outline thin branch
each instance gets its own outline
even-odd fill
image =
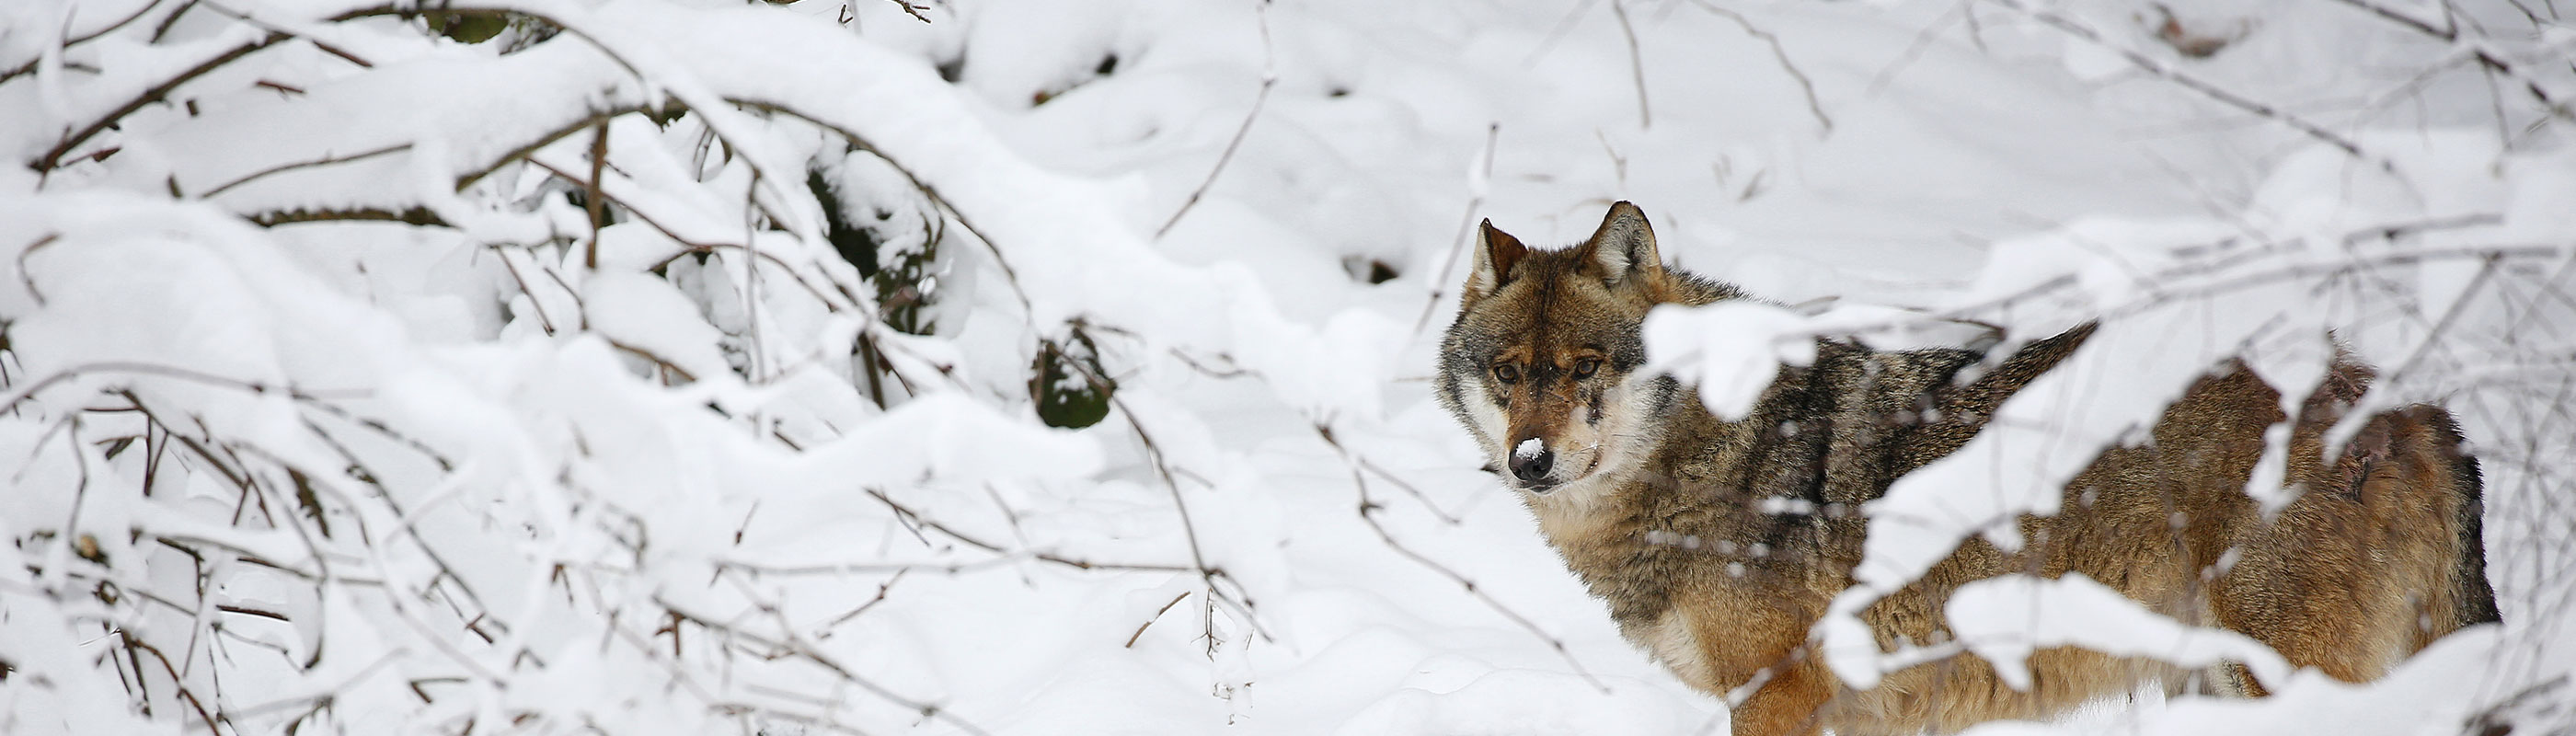
[[[173,683],[179,697],[187,702],[212,733],[220,735],[224,730],[222,726],[232,725],[230,719],[221,714],[220,707],[215,711],[209,711],[203,700],[186,685],[178,670],[159,648],[134,635],[133,629],[119,626],[118,631],[123,644],[130,654],[138,650],[149,654],[162,665],[164,671]]]
[[[1195,206],[1211,187],[1236,153],[1257,120],[1277,80],[1276,75],[1265,73],[1254,103],[1241,125],[1234,134],[1207,176],[1191,193],[1180,206],[1154,234],[1153,239],[1159,240],[1170,232],[1190,209]]]
[[[2555,98],[2534,78],[2509,61],[2498,57],[2483,45],[2462,41],[2459,23],[2454,20],[2441,27],[2383,5],[2375,0],[2334,0],[2430,37],[2454,44],[2458,50],[2481,65],[2520,84],[2525,92],[2538,101],[2548,116],[2565,120],[2576,119],[2576,112]]]
[[[901,695],[869,678],[859,675],[855,670],[792,634],[779,638],[772,638],[753,633],[711,617],[691,612],[657,594],[652,598],[655,605],[691,623],[725,636],[750,641],[762,646],[786,652],[831,671],[843,681],[854,684],[883,699],[919,713],[924,717],[940,720],[971,734],[989,736],[989,732],[935,704]]]
[[[2384,157],[2367,151],[2357,144],[2302,117],[2264,102],[2251,99],[2184,72],[2140,52],[2112,42],[2097,30],[2050,10],[2034,6],[2026,0],[1986,0],[2020,13],[2044,24],[2119,55],[2138,69],[2226,105],[2282,124],[2386,171],[2394,171],[2394,164]]]
[[[587,117],[555,129],[536,137],[529,142],[496,158],[488,165],[459,177],[455,189],[460,192],[464,191],[509,163],[529,159],[536,153],[573,134],[604,124],[610,120],[630,113],[645,112],[660,116],[667,116],[686,110],[685,106],[675,101],[668,101],[663,108],[656,109],[638,105],[627,105],[592,111]],[[577,177],[565,176],[566,181],[579,181]]]
[[[1032,310],[1032,304],[1017,274],[996,241],[979,228],[958,208],[908,167],[885,153],[858,132],[780,104],[749,100],[733,100],[738,104],[772,113],[783,114],[820,126],[839,135],[854,148],[875,155],[907,180],[916,190],[924,194],[938,209],[943,210],[985,246],[994,259],[1021,305],[1025,314]]]
[[[1522,62],[1523,70],[1531,69],[1567,35],[1588,10],[1591,4],[1598,0],[1579,0],[1568,11]]]
[[[1641,129],[1650,128],[1652,120],[1642,62],[1641,49],[1629,17],[1625,9],[1623,0],[1611,0],[1610,6],[1625,39],[1641,118]]]
[[[319,159],[281,164],[248,174],[214,187],[196,195],[200,199],[212,198],[235,187],[269,176],[294,170],[356,161],[411,150],[412,144],[406,142],[346,155],[327,154]]]
[[[1108,570],[1174,572],[1191,572],[1194,568],[1187,566],[1163,564],[1103,563],[1046,552],[1016,552],[976,536],[965,533],[922,515],[915,510],[894,500],[882,491],[871,488],[862,491],[914,524],[987,552],[1003,555],[1023,555],[1027,558],[1082,570]],[[772,572],[825,572],[850,570],[873,571],[846,565],[768,568],[752,568]],[[754,567],[737,563],[721,563],[741,567]]]
[[[821,631],[817,638],[828,638],[830,629],[835,628],[863,614],[886,600],[892,587],[902,579],[910,570],[897,570],[880,585],[879,589],[871,599],[819,627]]]
[[[593,141],[590,147],[590,176],[584,183],[586,196],[585,205],[591,230],[591,238],[586,247],[584,261],[585,268],[595,272],[598,268],[598,255],[604,210],[604,204],[600,184],[608,151],[609,124],[602,120],[596,127]]]
[[[1185,590],[1161,607],[1135,630],[1122,646],[1126,648],[1132,648],[1146,630],[1165,613],[1186,598],[1190,592]]]
[[[1562,640],[1548,633],[1533,622],[1478,587],[1474,581],[1404,545],[1373,515],[1384,508],[1370,497],[1368,484],[1348,449],[1336,438],[1329,426],[1317,423],[1312,425],[1319,437],[1341,455],[1350,467],[1353,480],[1359,495],[1358,514],[1387,547],[1430,570],[1461,585],[1464,591],[1544,642],[1570,666],[1576,674],[1602,692],[1610,692],[1608,685],[1594,675],[1575,658]]]
[[[651,362],[661,369],[674,374],[684,382],[693,383],[699,381],[696,375],[675,363],[647,349],[611,338],[606,338],[609,345],[613,348]]]
[[[1975,0],[1959,0],[1954,8],[1955,13],[1945,13],[1935,18],[1918,31],[1905,49],[1892,61],[1875,74],[1866,88],[1866,95],[1874,98],[1884,91],[1899,73],[1916,63],[1932,45],[1941,32],[1947,29],[1952,19],[1972,15]]]
[[[1360,468],[1376,475],[1410,495],[1422,504],[1434,517],[1451,526],[1463,525],[1463,519],[1440,508],[1422,490],[1366,458],[1355,454],[1346,454],[1346,459],[1353,461]]]
[[[1160,241],[1204,195],[1210,189],[1242,144],[1263,110],[1267,99],[1278,81],[1272,42],[1267,22],[1266,2],[1255,7],[1263,45],[1264,67],[1260,86],[1252,106],[1204,180],[1191,193],[1180,206],[1154,234],[1152,240]]]
[[[273,32],[259,39],[244,43],[204,61],[145,90],[64,137],[52,148],[28,165],[39,174],[49,173],[60,166],[65,156],[93,137],[111,127],[128,115],[150,104],[164,100],[169,93],[184,84],[247,55],[290,38],[289,34]]]
[[[1217,601],[1229,602],[1240,609],[1245,623],[1267,639],[1268,633],[1255,617],[1255,603],[1239,584],[1231,595],[1216,585],[1218,579],[1229,577],[1222,568],[1211,566],[1206,560],[1195,524],[1173,471],[1160,447],[1143,426],[1139,417],[1114,391],[1109,390],[1106,379],[1096,374],[1081,361],[1069,361],[1095,389],[1108,396],[1111,404],[1123,415],[1140,442],[1150,463],[1172,498],[1194,566],[1208,593],[1209,616],[1205,618],[1209,657],[1213,657],[1217,644],[1213,627],[1213,607]]]
[[[495,247],[494,254],[502,263],[514,282],[518,285],[523,295],[527,296],[532,311],[537,318],[540,326],[549,337],[558,333],[553,322],[545,312],[541,300],[507,253],[501,252]]]
[[[187,12],[198,4],[200,0],[186,0],[158,23],[149,38],[150,43],[157,44],[163,41],[180,19],[184,17]]]
[[[927,24],[932,23],[931,19],[922,13],[926,6],[915,6],[907,0],[891,0],[908,15],[921,22]]]
[[[103,28],[77,37],[65,38],[57,48],[68,49],[117,31],[148,14],[160,6],[162,0],[152,0],[135,10],[135,12]],[[30,73],[38,66],[40,59],[31,59],[25,63],[0,74],[0,83],[4,83],[15,77]]]
[[[1461,255],[1471,245],[1478,220],[1476,215],[1483,207],[1490,185],[1499,136],[1499,123],[1489,123],[1487,138],[1480,159],[1481,165],[1470,177],[1471,196],[1463,213],[1459,233],[1453,240],[1453,246],[1439,269],[1430,274],[1431,292],[1409,335],[1419,336],[1427,325],[1428,319],[1448,294],[1448,285],[1457,282],[1450,275]]]
[[[454,470],[454,463],[433,448],[394,430],[380,421],[361,417],[335,404],[319,393],[290,385],[276,385],[227,377],[173,366],[133,362],[110,361],[71,366],[32,383],[0,405],[0,410],[12,408],[53,384],[89,373],[126,373],[164,377],[239,389],[256,394],[277,393],[300,403],[377,432],[427,456],[445,470]]]
[[[272,211],[257,213],[245,217],[253,223],[265,227],[304,222],[339,221],[372,221],[395,222],[421,226],[452,227],[430,209],[416,206],[399,211],[372,208]]]
[[[792,265],[772,254],[758,252],[741,243],[704,242],[693,240],[666,226],[646,209],[637,207],[603,187],[600,190],[600,199],[623,207],[637,222],[641,222],[693,252],[713,252],[727,248],[743,250],[749,258],[767,261],[785,271],[812,296],[827,306],[837,310],[854,306],[833,299],[826,291],[812,284]],[[579,183],[583,180],[564,168],[530,156],[528,162],[568,182]],[[566,292],[577,296],[578,292],[565,285]]]
[[[1834,129],[1833,121],[1824,111],[1811,79],[1789,58],[1781,41],[1776,35],[1755,25],[1744,15],[1736,11],[1718,6],[1708,0],[1692,0],[1692,2],[1708,12],[1730,20],[1744,32],[1766,43],[1781,67],[1799,86],[1811,114],[1821,126],[1820,137],[1830,135]]]

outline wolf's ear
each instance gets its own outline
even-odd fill
[[[1475,251],[1474,268],[1466,285],[1465,294],[1471,298],[1483,297],[1491,294],[1505,284],[1513,267],[1527,252],[1526,247],[1514,237],[1494,227],[1488,218],[1479,226]]]
[[[1628,201],[1619,201],[1612,206],[1598,229],[1582,247],[1607,283],[1616,285],[1638,275],[1658,270],[1662,267],[1653,232],[1642,210]]]

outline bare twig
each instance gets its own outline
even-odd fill
[[[1551,30],[1549,34],[1537,45],[1523,61],[1523,68],[1531,68],[1565,37],[1588,10],[1591,4],[1598,0],[1578,0]]]
[[[1123,415],[1145,451],[1147,457],[1174,502],[1194,566],[1207,591],[1206,627],[1207,654],[1212,658],[1218,643],[1213,628],[1213,609],[1218,601],[1230,602],[1241,610],[1244,622],[1256,632],[1266,637],[1268,633],[1255,618],[1255,603],[1239,584],[1231,595],[1217,585],[1218,579],[1230,579],[1222,568],[1211,566],[1206,560],[1195,524],[1174,473],[1160,447],[1143,425],[1140,418],[1115,392],[1108,389],[1107,379],[1096,374],[1081,361],[1066,361],[1084,374],[1086,381],[1109,398],[1110,402]]]
[[[213,0],[202,0],[204,6],[218,14],[267,31],[301,38],[318,50],[339,58],[361,68],[374,68],[374,62],[337,45],[292,28],[257,17],[251,13],[227,7]],[[191,0],[192,6],[201,0]]]
[[[29,384],[0,404],[0,410],[12,408],[44,389],[62,381],[92,373],[123,373],[167,377],[204,384],[234,388],[257,394],[279,394],[307,406],[379,433],[390,439],[404,444],[434,461],[444,470],[453,470],[454,464],[442,453],[375,420],[361,417],[333,403],[325,393],[286,385],[278,385],[232,378],[180,367],[138,362],[106,361],[68,367]]]
[[[829,638],[829,629],[835,628],[855,618],[885,601],[892,587],[902,579],[910,570],[897,570],[885,582],[881,583],[878,590],[871,599],[862,603],[850,611],[839,616],[819,627],[823,632],[817,638]]]
[[[1188,596],[1191,591],[1185,590],[1161,607],[1135,630],[1122,646],[1126,648],[1132,648],[1151,624]]]
[[[2460,24],[2452,18],[2442,26],[2436,26],[2424,20],[2386,6],[2374,0],[2334,0],[2419,33],[2456,45],[2459,51],[2482,66],[2519,83],[2523,91],[2535,99],[2549,116],[2563,120],[2576,119],[2576,111],[2571,111],[2568,105],[2558,100],[2536,79],[2516,65],[2496,55],[2484,45],[2462,41]]]
[[[346,155],[328,154],[318,159],[281,164],[248,174],[214,187],[196,195],[199,198],[211,198],[231,189],[265,177],[294,170],[355,161],[411,150],[412,144],[401,143]]]
[[[595,128],[596,132],[590,148],[590,177],[582,183],[585,187],[585,206],[592,235],[585,249],[584,262],[585,268],[596,271],[598,267],[599,242],[604,210],[604,204],[600,184],[608,151],[609,124],[602,120]]]
[[[616,106],[603,110],[596,110],[587,116],[532,138],[529,142],[494,159],[488,164],[458,177],[455,190],[463,192],[509,163],[527,159],[536,153],[571,135],[604,123],[614,118],[635,112],[646,112],[666,116],[687,108],[671,101],[662,108],[655,109],[637,105]],[[566,181],[580,181],[577,177],[565,176]]]
[[[59,48],[68,49],[117,31],[148,14],[160,6],[162,0],[153,0],[136,9],[132,14],[97,30],[74,37],[63,38]],[[31,59],[23,64],[0,74],[0,83],[4,83],[15,77],[30,73],[37,67],[39,60]]]
[[[1495,153],[1499,137],[1499,123],[1491,123],[1480,160],[1482,166],[1471,174],[1471,195],[1463,214],[1458,236],[1453,241],[1453,246],[1440,268],[1430,274],[1431,291],[1423,308],[1409,334],[1418,337],[1425,328],[1431,315],[1448,294],[1448,285],[1457,282],[1449,273],[1455,268],[1461,254],[1473,244],[1475,227],[1478,221],[1476,215],[1483,207],[1493,170]]]
[[[1884,91],[1899,73],[1919,60],[1924,53],[1931,48],[1938,35],[1947,28],[1954,18],[1963,18],[1972,14],[1975,0],[1958,0],[1954,13],[1944,13],[1919,30],[1905,49],[1896,58],[1874,75],[1866,89],[1868,95],[1874,97]]]
[[[1610,6],[1625,39],[1640,112],[1641,128],[1651,128],[1652,119],[1642,61],[1641,51],[1638,40],[1624,5],[1624,0],[1611,0]]]
[[[1783,70],[1799,85],[1810,112],[1820,125],[1820,136],[1828,136],[1833,132],[1834,124],[1822,107],[1811,79],[1789,58],[1779,38],[1774,34],[1755,25],[1743,14],[1717,5],[1709,0],[1692,0],[1692,2],[1708,12],[1730,20],[1744,32],[1766,43]]]
[[[1006,555],[1020,554],[1032,559],[1082,570],[1116,570],[1170,572],[1193,572],[1195,568],[1179,565],[1119,563],[1103,563],[1046,552],[1015,552],[979,537],[968,534],[924,516],[911,508],[894,500],[882,491],[873,488],[862,491],[914,524],[990,553]],[[811,566],[800,568],[762,568],[739,563],[724,563],[732,566],[759,569],[764,572],[790,573],[802,571],[817,572],[852,570],[869,571],[849,565]]]
[[[541,299],[536,295],[528,282],[508,254],[501,252],[495,247],[495,257],[500,260],[511,277],[528,299],[531,309],[545,333],[550,336],[557,334],[557,329],[544,310]]]
[[[752,186],[746,187],[742,244],[748,257],[744,262],[742,283],[739,288],[748,347],[745,353],[744,373],[754,384],[765,383],[770,379],[766,342],[761,309],[759,260],[762,255],[757,246],[758,222],[753,213],[762,211],[757,202],[761,183],[765,178],[762,170],[754,166],[752,170]],[[755,417],[755,426],[762,422]]]
[[[780,104],[750,100],[732,100],[737,104],[774,113],[787,115],[814,124],[839,135],[854,148],[875,155],[898,173],[903,175],[910,184],[978,240],[995,259],[995,264],[1003,273],[1025,314],[1032,310],[1032,304],[1017,274],[998,244],[952,203],[903,163],[886,154],[858,132]]]
[[[933,22],[922,12],[927,6],[916,6],[907,0],[891,0],[908,15],[921,22],[927,24]]]
[[[1328,425],[1317,423],[1312,425],[1319,437],[1341,455],[1350,468],[1353,480],[1359,494],[1358,515],[1390,549],[1426,568],[1461,585],[1466,592],[1512,622],[1536,636],[1562,658],[1575,673],[1604,693],[1610,692],[1607,684],[1594,675],[1575,658],[1562,640],[1546,632],[1530,620],[1481,589],[1474,581],[1402,544],[1374,515],[1383,508],[1370,497],[1368,483],[1348,449],[1338,441]]]
[[[60,139],[57,144],[28,165],[40,174],[50,172],[59,167],[66,156],[96,135],[112,127],[126,116],[152,103],[161,101],[177,87],[254,52],[290,38],[288,34],[273,32],[259,39],[243,43],[203,61],[148,88]]]
[[[935,704],[902,695],[868,677],[862,676],[854,669],[790,633],[774,638],[750,632],[712,616],[696,613],[656,594],[653,600],[655,605],[691,623],[721,635],[753,642],[765,647],[783,651],[829,670],[843,681],[856,685],[880,698],[919,713],[924,717],[943,721],[968,733],[980,736],[989,736],[989,732]]]
[[[1463,524],[1463,519],[1442,509],[1429,498],[1422,490],[1363,456],[1346,453],[1345,458],[1356,463],[1358,467],[1376,475],[1415,498],[1436,518],[1449,525],[1456,526]]]
[[[1235,154],[1258,119],[1270,94],[1278,81],[1266,15],[1267,4],[1255,6],[1264,48],[1264,69],[1260,86],[1252,106],[1207,176],[1191,193],[1180,206],[1154,234],[1153,239],[1159,240],[1166,235],[1212,186]]]
[[[2385,171],[2394,171],[2394,164],[2385,157],[2368,151],[2349,139],[2328,130],[2296,114],[2267,103],[2248,98],[2173,67],[2159,60],[2111,41],[2097,30],[2052,10],[2035,6],[2026,0],[1987,0],[2119,55],[2134,67],[2216,101],[2262,118],[2270,119],[2373,165]]]
[[[600,191],[600,199],[618,205],[634,217],[634,221],[641,222],[695,252],[713,252],[724,249],[743,250],[748,259],[766,260],[784,271],[818,301],[836,310],[850,308],[850,303],[832,298],[830,293],[811,283],[789,263],[771,254],[758,252],[741,243],[708,242],[693,240],[666,226],[646,209],[635,207],[604,187]],[[581,178],[564,168],[536,158],[528,158],[528,162],[546,170],[568,182],[582,182]],[[611,176],[613,172],[601,172],[608,182],[623,182],[628,180]],[[567,284],[564,289],[578,298],[578,293]]]

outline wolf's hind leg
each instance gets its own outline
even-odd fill
[[[1836,680],[1826,671],[1820,660],[1810,657],[1800,657],[1776,673],[1753,694],[1731,711],[1732,733],[1738,736],[1819,736],[1824,725],[1822,709],[1837,687]]]
[[[2375,416],[2330,463],[2293,469],[2292,480],[2306,480],[2304,492],[2242,545],[2243,555],[2217,587],[2213,608],[2222,624],[2271,646],[2295,666],[2315,667],[2343,682],[2374,680],[2432,638],[2456,628],[2456,616],[2427,615],[2459,608],[2455,570],[2461,566],[2459,517],[2465,494],[2459,484],[2456,436],[2446,437],[2424,412],[2400,410]]]

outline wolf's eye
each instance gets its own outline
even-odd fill
[[[1519,378],[1519,372],[1515,366],[1508,364],[1500,364],[1493,368],[1496,379],[1503,383],[1516,383]]]
[[[1573,375],[1578,379],[1591,377],[1598,369],[1600,364],[1599,359],[1593,358],[1582,358],[1575,363]]]

